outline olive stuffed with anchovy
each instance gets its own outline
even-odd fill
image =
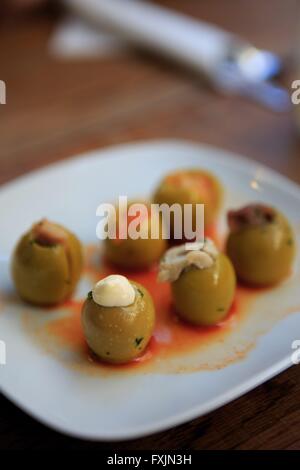
[[[295,255],[295,238],[290,224],[284,215],[274,208],[261,204],[252,204],[237,210],[228,211],[228,223],[230,232],[226,244],[226,251],[233,264],[239,279],[248,284],[262,286],[275,284],[285,279],[291,272]]]
[[[33,225],[30,230],[23,235],[17,244],[13,254],[11,266],[12,276],[16,289],[22,299],[30,303],[42,306],[58,304],[64,301],[70,297],[74,291],[81,275],[83,264],[83,256],[81,243],[75,235],[63,226],[44,219]]]

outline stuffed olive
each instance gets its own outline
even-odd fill
[[[195,325],[201,325],[205,326],[217,324],[225,318],[232,304],[234,298],[236,283],[235,273],[232,265],[227,256],[217,250],[213,242],[209,239],[205,239],[203,247],[190,251],[185,251],[185,245],[169,249],[160,265],[159,280],[171,282],[171,287],[173,300],[176,311],[179,317]]]
[[[140,356],[148,344],[153,332],[155,320],[155,308],[151,297],[147,290],[141,285],[132,281],[128,281],[126,277],[119,275],[111,275],[97,283],[89,294],[83,306],[82,313],[82,321],[83,331],[87,342],[92,351],[103,361],[113,363],[126,363]]]
[[[163,228],[161,215],[152,210],[149,203],[137,202],[132,201],[128,207],[128,212],[126,215],[126,225],[123,220],[119,221],[119,210],[116,211],[116,237],[108,237],[105,241],[105,256],[108,261],[119,267],[127,269],[146,269],[159,260],[166,249],[167,243],[163,235]],[[130,232],[133,223],[138,236],[133,236]]]
[[[187,170],[176,171],[169,174],[161,181],[154,195],[153,199],[156,204],[167,204],[169,207],[176,203],[183,208],[184,204],[192,204],[192,228],[196,231],[196,204],[204,204],[204,216],[206,228],[214,222],[220,208],[222,199],[222,188],[220,183],[216,177],[209,172],[202,170],[191,169]],[[170,226],[171,238],[175,238],[174,225],[174,215],[170,220]]]
[[[76,236],[64,227],[50,221],[43,219],[22,236],[15,249],[12,260],[12,275],[16,289],[22,299],[28,302],[39,305],[51,305],[60,303],[70,297],[76,286],[81,274],[83,263],[82,247]]]
[[[284,215],[272,207],[260,204],[252,204],[237,210],[228,211],[228,223],[230,231],[227,241],[226,251],[235,268],[237,275],[240,280],[250,284],[259,286],[270,285],[280,282],[290,274],[295,254],[295,241],[292,229],[288,221]]]

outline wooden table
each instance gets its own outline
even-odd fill
[[[9,20],[0,26],[0,78],[7,83],[7,105],[0,107],[0,184],[33,169],[87,150],[130,141],[173,137],[207,143],[238,152],[268,165],[300,183],[300,147],[292,117],[288,114],[276,115],[243,99],[220,96],[206,89],[199,81],[173,66],[138,53],[104,60],[58,61],[47,54],[47,40],[56,19],[48,15],[36,15],[20,20]],[[300,449],[300,369],[294,367],[272,380],[215,412],[169,431],[139,440],[118,444],[105,444],[84,442],[60,435],[35,422],[1,396],[0,402],[0,448],[25,448],[43,449],[53,447],[80,449],[94,448],[119,449]],[[297,21],[300,17],[296,8],[296,0],[226,0],[226,4],[220,0],[171,0],[163,2],[198,17],[211,21],[248,38],[260,46],[277,51],[289,65],[296,34]],[[288,74],[285,84],[290,85],[291,80],[299,77]]]

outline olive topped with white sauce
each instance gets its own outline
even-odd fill
[[[140,356],[147,346],[153,333],[155,318],[155,308],[150,294],[143,286],[120,275],[110,275],[97,283],[89,294],[82,308],[82,324],[85,337],[90,348],[102,361],[114,363],[126,363]]]

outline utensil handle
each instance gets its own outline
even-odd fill
[[[233,43],[238,40],[235,36],[216,27],[172,11],[143,1],[130,0],[64,0],[69,7],[93,22],[115,32],[123,37],[128,41],[142,47],[158,52],[198,71],[210,75],[219,61],[227,55]]]

